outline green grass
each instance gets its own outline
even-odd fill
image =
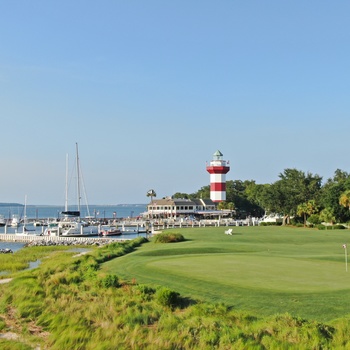
[[[9,283],[0,285],[0,333],[11,332],[17,334],[17,340],[0,340],[0,349],[26,349],[30,348],[83,350],[108,349],[176,349],[190,350],[235,349],[350,349],[350,320],[333,310],[338,302],[340,311],[346,307],[346,291],[338,280],[334,293],[324,284],[317,287],[306,278],[302,284],[303,291],[289,292],[290,285],[298,278],[298,269],[289,275],[285,274],[283,284],[271,277],[269,286],[261,284],[273,274],[264,271],[272,266],[274,274],[285,269],[291,261],[297,263],[312,278],[315,266],[320,270],[317,261],[324,267],[329,266],[328,272],[335,271],[337,266],[343,266],[341,252],[334,255],[324,255],[322,246],[329,246],[330,237],[304,230],[273,229],[269,231],[258,228],[237,228],[235,237],[226,237],[221,228],[181,231],[189,240],[181,243],[160,244],[139,239],[123,243],[115,243],[104,247],[93,249],[86,255],[78,256],[71,252],[54,251],[41,258],[41,263],[38,268],[12,273],[13,280]],[[319,316],[328,307],[333,307],[332,321],[325,323],[294,316],[307,307],[317,309]],[[341,246],[345,237],[336,232],[331,238],[336,252],[339,240]],[[124,274],[130,282],[123,281],[118,274],[111,273],[117,266]],[[211,303],[190,300],[196,295],[203,300],[218,301]],[[138,284],[142,278],[151,280],[153,284]],[[288,305],[289,298],[296,308],[294,313]],[[244,274],[244,270],[253,271],[252,275]],[[35,248],[28,257],[34,257]],[[291,249],[295,245],[305,248]],[[224,300],[234,301],[225,305]],[[270,248],[266,251],[266,242]]]
[[[350,306],[347,302],[350,297],[350,272],[345,271],[345,257],[342,245],[350,240],[350,232],[346,230],[320,231],[301,228],[281,227],[233,227],[233,236],[224,235],[225,227],[207,227],[176,230],[186,238],[186,242],[166,244],[156,244],[152,242],[145,244],[135,252],[103,264],[103,270],[107,273],[115,274],[121,279],[165,286],[174,290],[185,296],[210,302],[223,302],[238,309],[265,316],[288,312],[296,316],[323,322],[350,315]]]

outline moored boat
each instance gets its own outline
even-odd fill
[[[122,231],[120,229],[116,228],[109,228],[111,229],[102,230],[100,234],[103,236],[118,236],[122,234]]]
[[[56,222],[54,223],[50,223],[45,230],[43,235],[48,236],[59,236],[72,237],[95,236],[98,234],[98,230],[97,226],[85,226],[83,222],[79,221],[72,221],[66,217],[63,221]]]
[[[68,210],[68,163],[66,166],[66,196],[65,211],[61,212],[64,216],[63,219],[54,223],[49,224],[45,231],[44,231],[43,235],[54,236],[78,237],[87,236],[94,236],[98,235],[98,230],[97,226],[90,225],[82,220],[80,216],[80,201],[81,197],[80,192],[80,167],[78,151],[78,146],[76,143],[76,160],[77,182],[77,188],[78,210]]]
[[[3,215],[0,215],[0,227],[2,227],[6,225],[6,221]]]
[[[15,228],[19,227],[20,223],[20,219],[18,215],[14,214],[12,217],[11,221],[10,223],[11,227],[17,227]]]

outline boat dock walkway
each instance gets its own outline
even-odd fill
[[[231,219],[209,220],[186,220],[182,221],[178,220],[174,221],[167,220],[153,221],[151,225],[156,230],[175,228],[203,227],[212,226],[216,227],[225,226],[255,226],[259,225],[258,219],[250,218],[251,219],[237,220]]]
[[[57,237],[53,236],[44,236],[27,234],[0,234],[0,241],[13,242],[33,242],[35,241],[63,243],[63,242],[72,243],[78,244],[78,243],[91,245],[98,243],[106,244],[111,242],[122,241],[127,241],[131,239],[122,239],[98,237],[65,237],[61,236]]]
[[[130,221],[119,222],[117,226],[121,228],[124,233],[148,233],[152,235],[152,232],[156,232],[164,230],[179,228],[190,228],[209,227],[207,226],[216,227],[239,226],[254,226],[259,225],[259,221],[249,219],[243,220],[224,219],[220,220],[183,220],[185,221],[177,220],[153,220],[141,222],[139,221],[136,222]],[[65,241],[72,243],[72,242],[84,244],[96,244],[100,242],[104,244],[111,241],[115,242],[117,241],[121,242],[130,240],[134,238],[118,238],[103,237],[97,236],[93,237],[81,236],[83,237],[76,236],[72,237],[56,236],[49,236],[30,233],[31,231],[20,233],[20,228],[13,233],[7,233],[7,228],[5,225],[5,233],[0,234],[0,241],[17,242],[32,242],[34,241],[59,242],[63,243]]]

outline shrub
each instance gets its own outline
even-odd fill
[[[156,300],[163,306],[173,307],[177,305],[179,301],[179,293],[176,292],[169,289],[170,288],[163,287],[159,289],[158,289],[156,293]]]
[[[326,226],[322,224],[319,224],[316,226],[318,230],[325,230],[326,228]]]
[[[320,218],[318,214],[313,214],[311,215],[310,215],[307,221],[311,224],[316,225],[321,224],[321,222]]]
[[[137,288],[139,291],[141,295],[153,295],[156,291],[155,289],[147,285],[141,284],[137,286]]]
[[[185,240],[183,236],[181,234],[177,233],[163,233],[155,236],[155,238],[154,242],[157,243],[167,243],[180,242]]]
[[[119,280],[117,276],[115,275],[110,275],[110,274],[106,276],[101,280],[101,285],[106,288],[117,287],[119,287]]]
[[[6,324],[2,317],[0,317],[0,331],[6,328]]]
[[[282,224],[282,222],[262,222],[258,225],[263,226],[281,226]]]
[[[290,220],[290,224],[294,226],[300,221],[295,218],[291,218]]]
[[[332,228],[335,229],[346,229],[346,227],[345,226],[340,224],[335,224],[337,225],[333,225]]]

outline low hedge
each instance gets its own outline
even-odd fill
[[[182,234],[178,233],[162,233],[156,235],[154,241],[156,243],[168,243],[181,242],[185,240]]]

